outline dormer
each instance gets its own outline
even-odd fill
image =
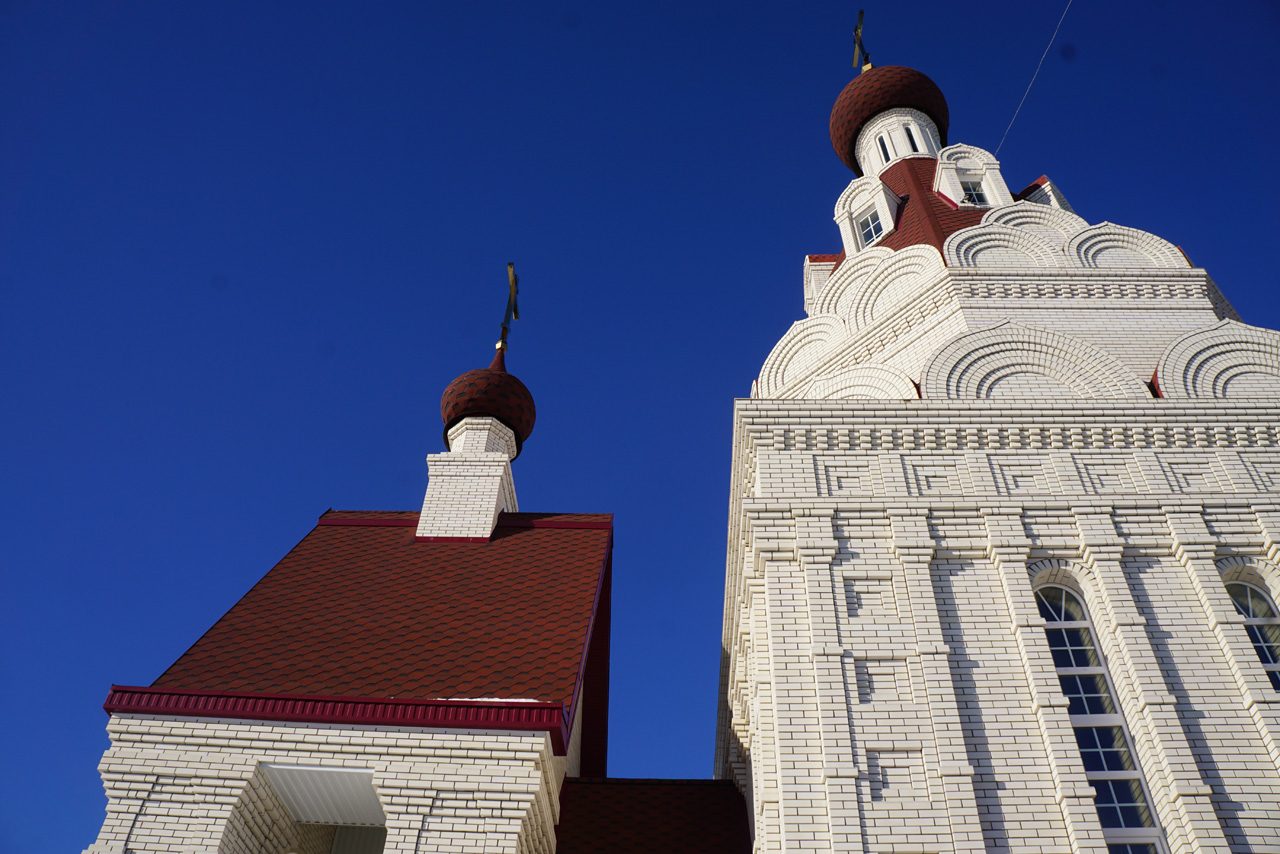
[[[1012,204],[1014,200],[1000,172],[999,163],[991,153],[973,146],[958,144],[943,148],[938,155],[938,164],[935,174],[933,190],[960,208],[983,209]]]
[[[889,110],[880,113],[866,123],[859,134],[855,147],[858,162],[868,176],[877,176],[893,163],[905,157],[919,156],[934,157],[942,147],[937,127],[926,114],[916,109],[903,107]]]
[[[845,255],[851,257],[875,245],[894,230],[900,199],[876,177],[867,176],[853,180],[841,195],[835,206],[834,219],[839,229]]]

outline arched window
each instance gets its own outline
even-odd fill
[[[1046,634],[1063,693],[1069,701],[1068,711],[1088,780],[1096,791],[1095,803],[1110,854],[1157,854],[1163,852],[1162,835],[1151,808],[1147,790],[1121,710],[1116,703],[1107,670],[1083,602],[1070,590],[1057,586],[1043,586],[1036,593],[1040,614],[1046,621]]]
[[[1246,630],[1273,688],[1280,692],[1280,616],[1274,603],[1266,592],[1259,588],[1243,582],[1231,582],[1226,586],[1237,611],[1243,617]]]

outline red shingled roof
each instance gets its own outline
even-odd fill
[[[987,209],[960,208],[952,201],[933,191],[937,161],[931,158],[913,157],[896,162],[879,175],[879,179],[902,200],[893,232],[885,236],[877,245],[896,250],[914,245],[931,245],[941,251],[947,237],[960,230],[980,223]]]
[[[561,820],[557,828],[557,854],[718,854],[749,854],[752,848],[744,799],[732,782],[723,780],[686,780],[568,779],[561,790]]]
[[[392,698],[422,700],[495,698],[552,701],[571,705],[610,548],[611,517],[506,514],[488,543],[415,540],[416,511],[396,514],[331,513],[159,678],[152,687],[181,690]]]
[[[927,114],[937,127],[943,146],[947,144],[949,112],[945,97],[935,83],[920,71],[904,66],[880,66],[861,73],[842,90],[832,108],[829,129],[833,149],[845,164],[858,175],[864,174],[856,158],[855,146],[862,127],[879,113],[896,108],[912,108]]]

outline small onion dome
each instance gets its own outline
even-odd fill
[[[442,395],[441,414],[444,425],[446,447],[448,443],[448,431],[465,417],[492,417],[512,430],[515,436],[518,455],[523,442],[532,432],[536,416],[535,404],[530,392],[520,380],[506,371],[503,349],[499,348],[489,368],[467,371],[451,382]]]
[[[834,150],[847,167],[860,176],[863,172],[856,160],[855,148],[859,133],[865,124],[877,114],[894,108],[913,108],[929,116],[937,127],[942,144],[946,145],[949,116],[948,106],[940,89],[928,76],[914,69],[901,66],[881,66],[867,70],[851,81],[838,96],[830,115],[830,137]]]

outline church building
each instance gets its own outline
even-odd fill
[[[1078,217],[1055,182],[1042,176],[1014,194],[991,152],[948,140],[949,106],[934,81],[913,68],[868,66],[839,95],[829,120],[833,148],[855,176],[834,204],[841,252],[808,255],[802,269],[805,312],[767,357],[749,396],[734,405],[722,661],[713,780],[626,780],[607,776],[612,516],[519,510],[512,465],[534,431],[534,395],[508,370],[505,336],[490,367],[461,374],[441,398],[445,451],[430,455],[423,506],[402,512],[327,511],[311,532],[149,686],[112,686],[105,704],[111,743],[99,766],[109,805],[99,837],[84,854],[331,854],[509,852],[516,854],[1037,851],[1130,854],[1280,851],[1280,332],[1244,325],[1205,271],[1160,236]]]

